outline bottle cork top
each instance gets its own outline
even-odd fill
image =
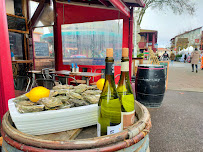
[[[127,48],[122,48],[122,57],[128,57],[129,53],[129,49]]]
[[[106,51],[106,57],[113,57],[113,48],[107,48]]]

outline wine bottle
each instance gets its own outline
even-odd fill
[[[134,123],[135,117],[134,99],[134,97],[132,89],[129,78],[129,59],[128,55],[129,53],[129,49],[127,48],[123,48],[122,50],[121,67],[121,73],[119,82],[117,87],[117,91],[119,95],[119,97],[121,101],[122,106],[120,107],[122,108],[121,119],[122,129],[126,129],[126,128]]]
[[[100,136],[112,134],[116,133],[120,131],[121,131],[121,103],[117,92],[116,89],[114,78],[114,68],[113,49],[111,48],[106,50],[106,56],[105,63],[106,61],[105,76],[105,81],[103,89],[101,93],[100,99],[98,105],[98,112],[99,112],[98,116],[97,131],[97,135]]]

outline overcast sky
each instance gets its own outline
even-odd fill
[[[174,37],[179,34],[189,30],[197,28],[203,26],[203,0],[192,0],[195,1],[197,3],[196,8],[196,13],[194,16],[186,15],[175,15],[171,10],[165,11],[158,11],[154,9],[153,10],[149,9],[146,12],[143,18],[141,25],[141,29],[145,29],[156,30],[158,31],[158,47],[166,47],[170,46],[170,39]]]

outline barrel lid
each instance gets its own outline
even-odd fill
[[[138,66],[138,67],[151,68],[164,68],[164,66],[163,65],[159,65],[147,64],[141,64],[139,65]]]

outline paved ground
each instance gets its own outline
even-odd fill
[[[172,65],[174,66],[170,65],[169,70],[169,74],[168,89],[171,90],[179,90],[188,91],[203,92],[203,70],[198,69],[198,73],[194,72],[192,72],[191,64],[189,63],[183,63],[177,62]],[[199,66],[200,68],[200,65]]]
[[[150,148],[151,152],[199,152],[203,151],[203,118],[202,120],[203,112],[203,71],[201,70],[197,73],[191,73],[191,64],[176,63],[169,68],[169,78],[168,89],[166,93],[161,107],[159,108],[148,108],[151,114],[152,122],[152,128],[150,132]]]

